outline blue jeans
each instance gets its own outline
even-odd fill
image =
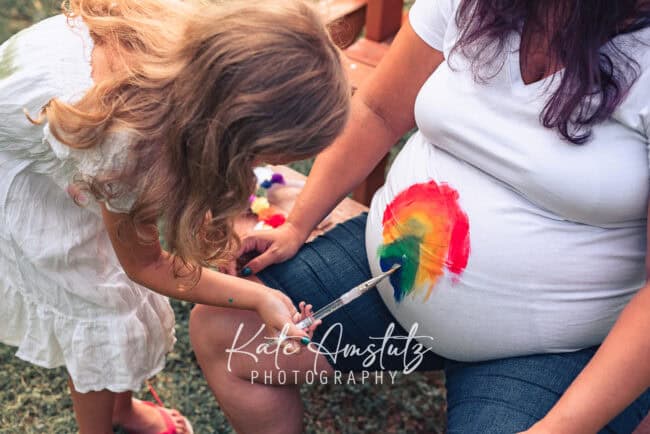
[[[593,347],[570,353],[542,354],[471,363],[449,360],[429,352],[423,353],[417,342],[396,337],[406,337],[409,333],[400,326],[386,307],[376,291],[371,291],[325,319],[314,335],[313,342],[321,345],[332,366],[338,371],[403,370],[407,367],[420,371],[443,369],[446,375],[448,434],[498,434],[515,433],[526,429],[545,415],[591,358],[599,347]],[[365,214],[339,225],[307,245],[291,260],[264,270],[257,276],[268,286],[282,290],[296,303],[305,300],[317,309],[337,298],[345,291],[369,278],[370,274],[365,251]],[[630,434],[650,410],[650,389],[606,426],[600,433]],[[379,351],[382,341],[389,350]],[[355,348],[361,351],[343,351]],[[371,348],[378,351],[365,351]]]

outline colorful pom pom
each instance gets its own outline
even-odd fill
[[[257,213],[258,219],[262,221],[265,221],[271,218],[277,212],[271,207],[264,209]]]
[[[262,196],[251,196],[249,200],[251,211],[258,216],[258,219],[261,224],[275,228],[280,226],[285,223],[286,219],[285,215],[272,207],[266,197]],[[265,180],[259,184],[262,191],[258,190],[258,194],[265,195],[267,190],[275,184],[285,185],[286,182],[282,174],[277,173],[273,173],[270,179]]]
[[[282,185],[286,184],[283,175],[274,172],[270,179],[266,180],[263,181],[260,185],[261,188],[267,189],[271,188],[274,184],[282,184]]]
[[[286,183],[282,174],[278,173],[274,173],[271,178],[271,183],[274,184],[284,184]]]
[[[274,214],[268,218],[263,220],[266,224],[274,228],[276,228],[280,226],[285,223],[286,219],[284,215],[282,214]]]
[[[251,211],[255,214],[258,214],[265,209],[269,209],[270,205],[267,198],[263,197],[257,197],[251,204],[250,209],[251,207]]]

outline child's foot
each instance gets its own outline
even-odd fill
[[[119,415],[119,421],[115,422],[130,434],[192,434],[191,426],[181,413],[176,410],[168,409],[146,402],[133,398],[130,411],[126,411]]]

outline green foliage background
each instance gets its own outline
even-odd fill
[[[0,42],[4,41],[19,30],[46,17],[56,13],[60,10],[61,0],[35,0],[31,1],[19,0],[0,0]]]
[[[398,376],[394,386],[387,381],[382,385],[308,385],[301,387],[306,408],[305,425],[308,433],[433,433],[444,432],[445,401],[442,375],[436,373]],[[50,370],[36,367],[13,356],[16,349],[0,344],[0,434],[31,433],[67,434],[77,432],[66,382],[67,376],[64,368]],[[192,421],[196,434],[233,432],[212,396],[200,372],[189,343],[187,323],[192,305],[186,302],[172,301],[177,320],[176,331],[178,341],[173,352],[169,354],[166,369],[152,381],[166,405],[178,408]],[[0,0],[0,43],[21,29],[59,11],[61,2],[57,0]],[[311,166],[311,161],[298,162],[294,167],[306,174]],[[145,388],[137,395],[143,399],[152,400]]]

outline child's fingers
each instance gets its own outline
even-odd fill
[[[299,304],[299,311],[301,315],[301,319],[305,319],[311,315],[313,306],[310,304],[306,304],[306,302],[302,301]]]
[[[235,276],[236,274],[237,276],[236,263],[235,261],[230,261],[224,268],[224,272],[227,274]]]
[[[299,311],[301,315],[301,319],[306,319],[304,318],[308,317],[307,307],[308,305],[303,301],[299,303]]]
[[[298,323],[304,319],[305,319],[305,313],[304,315],[305,307],[305,303],[306,302],[302,301],[298,304],[298,312],[296,312],[293,316],[293,321],[294,323]]]
[[[313,337],[313,334],[315,330],[318,326],[322,324],[322,322],[321,320],[317,320],[305,330],[310,337]]]
[[[306,331],[297,327],[293,324],[289,326],[287,336],[288,336],[299,341],[303,338],[309,338],[309,337]]]

